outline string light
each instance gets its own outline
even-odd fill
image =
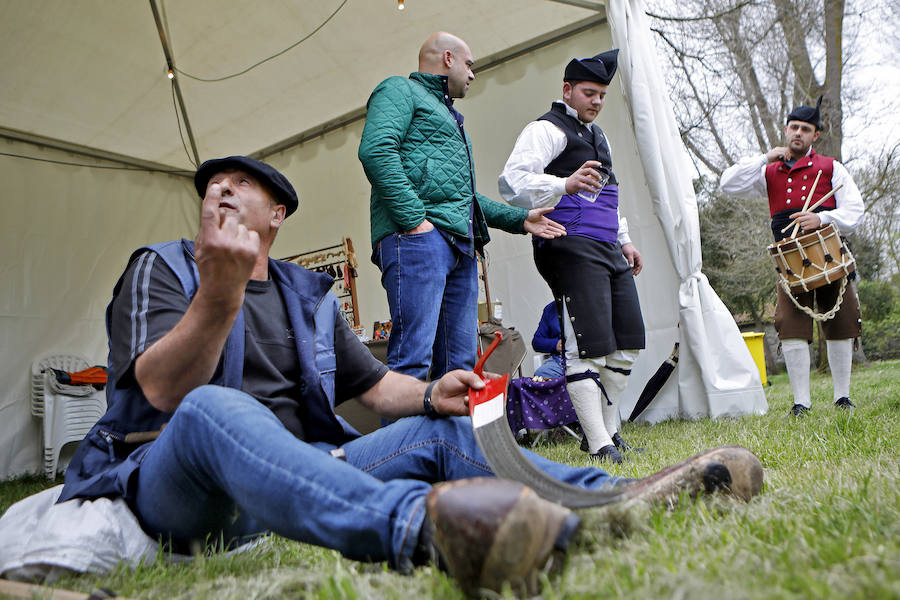
[[[398,0],[398,10],[404,10],[405,6],[404,4],[404,0]]]
[[[173,80],[175,76],[173,69],[169,68],[167,72],[167,75],[168,79]]]

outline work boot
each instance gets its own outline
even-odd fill
[[[622,452],[631,452],[642,453],[646,450],[643,448],[634,447],[627,443],[617,431],[616,433],[612,435],[612,440],[616,448]]]
[[[507,581],[516,594],[533,596],[537,591],[539,571],[552,564],[551,558],[554,553],[563,554],[581,521],[571,510],[541,498],[528,487],[513,481],[491,478],[473,478],[447,482],[436,486],[426,495],[427,516],[433,529],[433,540],[448,569],[466,595],[479,596],[484,589],[499,593]]]
[[[763,470],[760,460],[749,450],[739,446],[725,446],[706,451],[647,477],[628,482],[620,488],[627,491],[625,500],[641,500],[651,502],[661,502],[673,506],[681,493],[686,493],[693,497],[702,492],[708,493],[723,491],[747,502],[760,492],[763,480]]]

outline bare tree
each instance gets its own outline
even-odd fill
[[[862,274],[863,278],[890,278],[900,273],[900,143],[884,150],[857,173],[857,182],[864,195],[867,208],[866,217],[854,237],[868,246],[868,253],[864,260],[860,262],[860,252],[854,248],[858,261],[864,265]]]
[[[743,156],[782,145],[786,114],[797,104],[813,105],[822,95],[822,133],[816,145],[817,152],[843,161],[845,111],[865,107],[866,86],[846,86],[847,76],[859,67],[858,54],[846,50],[854,48],[862,23],[875,21],[870,13],[878,13],[887,24],[900,15],[897,0],[820,0],[816,2],[785,0],[648,0],[648,13],[660,46],[669,60],[668,83],[681,136],[697,168],[705,269],[718,293],[734,313],[746,312],[756,317],[761,307],[774,299],[774,278],[764,248],[773,241],[766,226],[765,198],[754,207],[721,197],[715,190],[722,171]],[[870,216],[855,237],[862,255],[875,255],[863,275],[872,276],[883,263],[896,265],[900,219],[895,193],[899,152],[895,150],[857,161],[856,170]],[[888,47],[885,54],[899,56],[897,33],[888,31],[884,37]],[[879,43],[866,31],[865,44]],[[749,227],[747,218],[762,220]],[[879,252],[886,253],[885,260],[880,260]]]
[[[842,131],[844,104],[843,82],[848,62],[843,50],[855,33],[845,28],[845,0],[824,0],[812,3],[801,3],[796,0],[684,0],[676,4],[666,0],[648,2],[653,27],[670,61],[669,83],[682,138],[697,163],[699,174],[717,176],[738,158],[753,151],[763,152],[782,143],[784,119],[792,107],[799,104],[814,105],[818,96],[823,95],[823,131],[817,146],[819,152],[841,160]]]

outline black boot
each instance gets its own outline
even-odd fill
[[[791,409],[789,415],[796,417],[801,417],[805,416],[805,414],[809,412],[809,408],[803,405],[799,404],[794,404]]]
[[[633,447],[624,440],[618,432],[612,435],[612,440],[616,448],[622,452],[626,452],[630,451],[632,452],[641,453],[646,452],[644,448]]]
[[[591,457],[601,461],[607,461],[613,463],[619,464],[624,462],[624,458],[617,448],[612,444],[601,447],[596,453],[590,454]]]

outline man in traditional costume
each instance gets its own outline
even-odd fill
[[[613,171],[610,144],[601,129],[592,123],[602,108],[608,86],[617,69],[617,48],[586,59],[571,59],[564,72],[563,100],[552,103],[551,110],[526,126],[521,133],[499,179],[500,194],[511,204],[530,209],[555,206],[549,217],[566,227],[567,236],[549,240],[534,239],[534,256],[538,270],[553,292],[565,342],[567,389],[585,434],[586,450],[597,459],[622,462],[622,451],[631,449],[618,432],[618,406],[634,361],[645,344],[644,326],[633,276],[642,271],[642,258],[628,236],[627,221],[618,215],[619,187]]]
[[[804,233],[832,223],[843,233],[852,232],[861,220],[865,208],[859,190],[844,166],[833,158],[819,155],[811,146],[820,136],[820,97],[815,107],[799,106],[788,115],[784,129],[787,146],[774,147],[766,153],[748,157],[724,171],[720,183],[721,191],[750,199],[766,195],[770,206],[771,226],[775,241],[783,239],[792,232],[781,233],[785,226],[796,223]],[[795,296],[799,305],[811,310],[814,305],[821,311],[830,312],[838,301],[840,305],[833,317],[822,322],[833,383],[834,406],[845,409],[853,408],[849,393],[853,340],[860,336],[861,320],[858,300],[853,286],[844,284],[846,288],[841,298],[842,280]],[[809,380],[810,362],[809,344],[813,336],[813,319],[794,304],[782,287],[778,286],[775,322],[794,398],[790,415],[803,416],[811,407]],[[833,190],[837,191],[813,211],[803,210],[806,199],[810,207]]]

